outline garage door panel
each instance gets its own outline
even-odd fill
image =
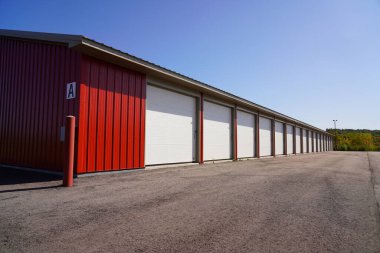
[[[287,152],[288,154],[292,154],[294,153],[293,146],[293,126],[289,125],[285,126],[287,127]]]
[[[301,136],[300,132],[301,134],[300,130],[301,132],[300,128],[296,127],[296,134],[295,132],[296,138],[296,153],[300,153],[301,149]]]
[[[231,124],[231,108],[213,103],[206,101],[204,103],[204,144],[204,159],[208,160],[231,159],[232,152],[231,145],[231,135],[232,131]]]
[[[302,135],[303,147],[303,153],[306,153],[307,151],[307,135],[306,130],[303,129],[302,131],[303,137]]]
[[[237,111],[237,137],[238,149],[237,147],[238,154],[238,158],[254,157],[255,153],[255,116],[251,114],[245,112],[239,111]]]
[[[146,124],[146,165],[172,163],[191,162],[195,161],[196,131],[196,99],[192,97],[184,95],[149,85],[147,87],[147,101]]]
[[[284,124],[276,121],[275,124],[275,154],[278,155],[283,155],[284,153]]]
[[[260,156],[270,156],[271,154],[271,120],[263,117],[260,117],[259,126],[260,130],[259,128],[260,134],[259,132],[260,138]]]
[[[310,154],[312,151],[312,135],[311,131],[308,131],[308,144],[309,150],[308,150]]]

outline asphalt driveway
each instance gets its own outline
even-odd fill
[[[375,192],[380,193],[380,188],[376,181],[380,179],[380,153],[352,152],[328,152],[287,157],[212,164],[197,166],[150,170],[143,170],[124,173],[80,178],[75,180],[75,188],[59,188],[61,181],[55,177],[35,176],[27,180],[29,174],[12,172],[0,168],[0,252],[327,252],[380,252],[380,216]]]

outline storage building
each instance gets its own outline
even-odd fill
[[[82,36],[7,30],[0,30],[0,164],[11,166],[61,171],[63,166],[63,137],[65,115],[76,115],[75,170],[76,174],[106,171],[143,168],[151,165],[185,163],[199,163],[216,160],[233,160],[326,151],[332,150],[332,136],[325,131],[239,97]]]

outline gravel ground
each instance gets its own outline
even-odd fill
[[[13,172],[8,169],[0,168],[0,252],[7,252],[380,252],[380,216],[375,192],[380,193],[380,186],[375,182],[380,179],[380,153],[352,152],[328,152],[287,157],[211,164],[207,165],[150,170],[142,170],[123,173],[79,178],[75,180],[75,188],[59,188],[61,182],[55,177],[41,176],[24,172]]]

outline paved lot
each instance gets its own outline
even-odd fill
[[[0,182],[0,251],[7,252],[209,252],[380,252],[380,216],[374,192],[380,193],[375,176],[380,180],[380,153],[330,152],[279,158],[223,163],[189,167],[151,170],[82,178],[77,179],[74,187],[69,189],[56,187],[61,183],[54,178],[35,178],[19,181],[15,179],[28,175],[6,174],[7,170],[1,169]]]

